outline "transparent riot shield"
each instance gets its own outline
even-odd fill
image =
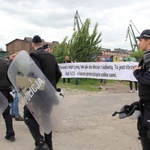
[[[2,114],[7,107],[8,105],[8,101],[4,95],[0,92],[0,113]]]
[[[26,105],[44,132],[48,134],[49,133],[56,128],[57,124],[66,116],[67,112],[67,107],[65,102],[62,98],[62,95],[58,93],[52,85],[31,58],[26,51],[22,50],[17,55],[11,64],[8,70],[8,76],[10,80],[16,89],[18,89]]]

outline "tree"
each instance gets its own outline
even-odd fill
[[[98,25],[97,22],[93,30],[93,32],[90,36],[89,31],[90,23],[90,19],[86,19],[86,20],[81,29],[77,31],[74,32],[71,39],[70,40],[68,44],[69,46],[68,45],[71,60],[76,60],[76,59],[81,62],[89,62],[94,61],[95,57],[100,54],[100,52],[101,46],[100,48],[99,44],[101,41],[101,33],[99,33],[98,35],[97,30]]]
[[[131,57],[135,57],[138,62],[142,59],[143,55],[144,54],[142,50],[138,50],[138,51],[131,52],[130,55]]]
[[[98,55],[100,54],[100,50],[101,48],[99,45],[101,41],[101,33],[98,34],[97,30],[98,26],[98,23],[96,23],[92,33],[90,36],[89,32],[90,24],[90,19],[86,19],[85,23],[83,25],[80,30],[74,32],[67,45],[67,37],[64,38],[63,42],[59,45],[55,47],[53,52],[56,58],[57,62],[62,63],[66,55],[69,55],[70,59],[70,60],[75,61],[73,60],[77,60],[80,62],[90,62],[94,61],[97,56]]]
[[[68,55],[68,45],[66,41],[67,39],[67,37],[65,37],[62,43],[55,47],[54,46],[53,53],[55,56],[58,63],[62,63],[64,60],[66,55]]]

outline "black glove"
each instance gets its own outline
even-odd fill
[[[61,89],[59,88],[55,89],[58,91],[56,92],[61,92]]]
[[[140,110],[139,107],[140,109],[139,105],[139,101],[135,101],[137,102],[134,102],[130,105],[132,108],[135,107],[135,110]]]
[[[131,112],[132,108],[130,105],[125,105],[124,107],[124,111],[127,115],[128,114]]]
[[[59,88],[56,89],[56,90],[59,94],[60,96],[64,97],[64,95],[61,89]]]
[[[135,110],[139,110],[139,102],[135,102],[130,105],[125,105],[124,108],[124,112],[128,115],[132,115],[133,114]]]

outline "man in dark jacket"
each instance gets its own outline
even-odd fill
[[[139,118],[138,119],[138,129],[141,142],[143,150],[150,150],[150,29],[146,29],[148,30],[144,30],[139,37],[136,38],[139,39],[139,46],[142,51],[144,51],[144,55],[138,67],[135,67],[133,70],[134,75],[137,80],[139,84],[139,96],[140,100],[138,104],[139,108],[140,108],[141,114]]]
[[[54,87],[56,90],[56,85],[61,77],[61,73],[58,65],[56,61],[54,56],[50,53],[45,51],[42,47],[42,42],[41,38],[37,35],[35,35],[32,40],[32,45],[35,51],[31,52],[30,55],[40,69]],[[35,146],[36,146],[35,150],[53,150],[52,141],[52,132],[49,134],[44,133],[44,136],[40,134],[39,125],[30,112],[26,106],[24,108],[24,116],[25,122],[29,129],[35,141]]]
[[[48,44],[45,44],[45,46],[44,44],[42,48],[46,51],[52,53],[53,51]]]
[[[0,60],[0,90],[5,97],[7,98],[8,102],[12,102],[13,99],[9,92],[10,92],[10,83],[8,79],[7,72],[7,65],[5,61],[1,59]],[[5,121],[6,127],[6,134],[5,139],[12,141],[15,141],[15,133],[13,128],[12,117],[10,113],[10,107],[8,104],[8,106],[4,111],[2,114]]]
[[[69,56],[66,56],[64,62],[62,63],[71,63],[70,58],[69,60]],[[65,83],[65,78],[63,78],[63,83]],[[70,83],[70,78],[68,78],[68,83]]]

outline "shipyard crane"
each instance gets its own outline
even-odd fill
[[[126,42],[128,38],[129,38],[131,46],[131,49],[134,51],[138,50],[138,44],[137,40],[135,36],[135,31],[134,33],[133,26],[134,28],[139,35],[140,33],[132,21],[131,19],[129,22],[129,25],[127,29],[126,40]]]
[[[80,31],[80,30],[83,25],[83,24],[79,15],[78,10],[77,10],[74,17],[74,26],[73,30],[75,31],[76,30],[76,26],[77,26],[77,30]]]

